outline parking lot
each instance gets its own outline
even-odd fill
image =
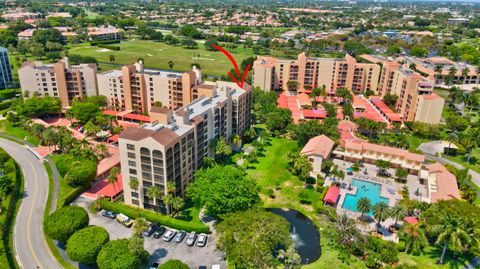
[[[161,264],[171,259],[178,259],[187,264],[193,269],[195,269],[201,266],[206,266],[210,269],[213,264],[219,264],[222,268],[227,268],[223,253],[216,249],[216,245],[217,237],[209,233],[207,242],[205,247],[191,246],[187,246],[184,238],[182,242],[178,243],[173,241],[167,242],[161,239],[156,239],[151,236],[145,238],[144,248],[151,254],[151,263],[156,261]],[[113,240],[123,238],[129,238],[133,234],[133,230],[124,226],[117,221],[102,216],[100,212],[96,214],[91,214],[89,211],[90,225],[94,225],[103,227],[110,233],[110,240]],[[73,204],[86,208],[88,212],[89,203],[94,201],[80,196]]]

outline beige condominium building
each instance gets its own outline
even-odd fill
[[[433,93],[433,90],[435,82],[431,79],[423,77],[422,75],[395,61],[386,59],[382,57],[369,55],[362,55],[361,57],[372,62],[381,63],[382,67],[379,80],[377,93],[382,97],[389,94],[398,96],[397,103],[395,109],[397,113],[401,116],[404,121],[413,121],[422,122],[430,124],[439,124],[444,103],[444,99]]]
[[[166,106],[173,109],[181,107],[188,104],[201,95],[211,96],[212,86],[205,84],[202,88],[201,71],[195,67],[190,71],[183,73],[171,71],[162,71],[143,68],[142,60],[137,63],[123,66],[120,70],[113,70],[104,72],[97,75],[99,94],[108,97],[109,103],[112,109],[121,111],[126,110],[132,110],[138,113],[144,113],[149,111],[155,104],[155,102],[160,102],[162,106]]]
[[[212,87],[213,93],[212,97],[202,96],[189,104],[174,111],[168,108],[152,107],[150,111],[152,122],[138,127],[129,127],[120,134],[119,144],[125,203],[145,208],[153,208],[165,210],[161,201],[148,196],[148,189],[152,186],[158,186],[164,194],[168,182],[174,182],[177,190],[177,195],[183,195],[187,185],[193,180],[194,173],[202,164],[203,158],[209,155],[209,146],[210,142],[221,137],[228,138],[234,134],[243,134],[250,124],[251,114],[251,85],[245,85],[242,90],[235,83],[225,82],[205,82],[204,84]],[[134,179],[139,181],[139,189],[131,189],[129,182]]]
[[[77,97],[98,95],[97,90],[97,79],[96,81],[97,67],[95,64],[91,64],[69,65],[67,57],[54,64],[44,64],[41,62],[25,62],[18,71],[21,88],[25,97],[36,92],[43,96],[50,96],[57,97],[61,100],[62,108],[64,109],[70,106],[74,98]]]
[[[380,66],[372,63],[360,63],[353,57],[347,54],[344,58],[319,58],[307,57],[305,53],[301,53],[296,60],[279,59],[271,57],[258,56],[253,66],[253,87],[259,87],[266,91],[270,91],[279,89],[299,93],[317,87],[325,86],[327,90],[334,91],[339,88],[346,88],[358,93],[367,90],[376,90],[380,71]]]

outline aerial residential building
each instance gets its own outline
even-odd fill
[[[413,64],[418,72],[429,79],[435,81],[435,85],[445,87],[457,86],[461,88],[470,90],[474,87],[480,87],[480,77],[477,72],[477,67],[464,62],[455,62],[443,57],[439,57],[419,58],[403,56],[395,60],[405,63],[405,66]]]
[[[334,151],[334,154],[341,156],[344,160],[352,162],[357,162],[361,161],[367,163],[375,164],[375,161],[380,160],[389,161],[392,165],[393,168],[402,168],[407,170],[411,174],[418,175],[422,169],[425,158],[423,155],[408,152],[407,150],[374,144],[359,140],[352,140],[350,141],[346,141],[342,151],[342,149]]]
[[[61,34],[65,42],[66,42],[69,36],[78,36],[78,34],[74,32],[70,31],[71,29],[67,27],[52,27],[60,31]],[[38,29],[30,28],[32,29],[27,29],[18,33],[17,35],[20,40],[29,40],[31,37],[32,39],[33,33]]]
[[[198,68],[194,67],[191,71],[183,73],[171,71],[163,71],[148,69],[144,69],[142,61],[132,65],[124,65],[121,70],[113,70],[104,72],[97,75],[99,94],[107,96],[112,109],[117,110],[132,110],[138,113],[147,113],[156,102],[160,102],[162,106],[166,106],[172,108],[178,108],[188,104],[198,97],[203,95],[211,97],[213,92],[213,85],[203,85],[201,79],[201,72]]]
[[[41,14],[40,13],[22,12],[18,12],[14,13],[7,13],[2,15],[2,18],[8,21],[12,21],[21,20],[23,21],[31,19],[39,19],[41,18]]]
[[[376,90],[380,69],[379,65],[371,63],[358,63],[355,58],[347,54],[344,58],[319,58],[307,57],[305,53],[301,53],[296,60],[277,59],[272,57],[268,57],[258,56],[253,66],[253,87],[259,87],[266,91],[270,91],[278,89],[298,93],[317,87],[325,86],[327,90],[334,91],[339,88],[346,88],[358,93],[367,90]]]
[[[123,30],[115,28],[116,27],[92,27],[88,28],[88,30],[87,34],[90,40],[97,41],[116,40],[120,40],[122,36],[123,32]]]
[[[234,134],[243,134],[250,124],[251,112],[251,87],[246,84],[242,90],[235,83],[224,82],[220,83],[210,83],[214,89],[213,97],[202,96],[191,103],[174,111],[167,108],[154,107],[149,111],[152,122],[138,127],[128,127],[120,135],[119,144],[125,203],[135,205],[144,208],[155,208],[163,209],[162,201],[148,196],[148,188],[155,185],[159,187],[166,194],[167,182],[175,182],[178,195],[183,195],[187,186],[193,179],[193,174],[202,164],[203,158],[212,154],[209,150],[209,144],[214,140],[222,137],[227,139]],[[131,189],[129,182],[134,179],[139,181],[139,186],[137,190]]]
[[[5,47],[0,47],[0,89],[3,89],[11,87],[13,83],[13,79],[11,67],[8,55],[8,51]]]
[[[362,58],[377,63],[382,63],[382,67],[377,92],[381,98],[388,94],[398,96],[397,103],[394,110],[401,116],[403,121],[415,121],[433,124],[439,124],[444,101],[443,98],[433,94],[433,88],[435,84],[433,79],[423,77],[422,75],[408,68],[406,64],[402,65],[395,61],[370,55],[362,55]],[[431,110],[434,106],[435,110]]]
[[[41,62],[25,62],[18,71],[22,93],[26,96],[35,92],[43,96],[47,95],[57,97],[61,100],[62,108],[66,108],[70,106],[75,97],[89,96],[98,95],[97,90],[97,84],[96,80],[97,68],[96,64],[91,64],[69,65],[67,57],[54,64],[44,64]]]
[[[334,147],[335,143],[332,139],[324,135],[320,135],[312,138],[308,142],[303,148],[300,153],[301,155],[309,157],[307,158],[312,164],[312,173],[315,175],[320,174],[323,160],[330,158],[331,153]]]
[[[439,163],[434,163],[426,166],[426,172],[421,177],[427,181],[428,195],[427,202],[435,203],[441,200],[460,199],[461,197],[457,184],[456,177],[452,173],[448,171],[446,167]]]

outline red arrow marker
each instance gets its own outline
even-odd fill
[[[248,64],[242,76],[240,75],[240,71],[236,62],[232,55],[227,51],[221,47],[215,44],[212,44],[212,47],[218,50],[227,56],[234,66],[236,74],[238,78],[238,79],[229,72],[228,73],[230,77],[240,88],[243,88],[244,82],[248,73],[250,68],[250,64]],[[240,82],[238,81],[241,77],[241,81]]]

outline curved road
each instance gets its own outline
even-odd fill
[[[16,258],[21,268],[30,269],[40,268],[43,269],[53,269],[62,268],[57,261],[51,252],[45,240],[45,236],[42,228],[44,212],[48,196],[48,189],[49,185],[48,176],[43,164],[37,157],[24,146],[6,139],[0,138],[0,146],[14,158],[21,168],[24,178],[24,192],[21,205],[16,217],[13,235],[14,250]]]

